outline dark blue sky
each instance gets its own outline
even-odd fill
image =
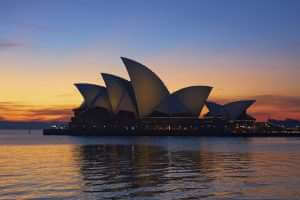
[[[14,36],[21,37],[23,29],[32,28],[30,35],[33,39],[34,46],[45,46],[50,49],[63,50],[72,47],[76,48],[94,41],[116,41],[133,48],[139,53],[141,48],[146,52],[152,52],[167,50],[171,48],[183,47],[217,49],[239,48],[248,47],[262,49],[268,48],[273,49],[282,49],[282,53],[287,48],[293,47],[296,42],[299,47],[300,21],[300,2],[296,0],[251,0],[247,1],[233,0],[225,1],[221,0],[161,1],[90,1],[86,0],[78,1],[63,1],[59,0],[39,1],[4,0],[0,2],[1,8],[0,16],[1,26],[1,40],[15,40]]]

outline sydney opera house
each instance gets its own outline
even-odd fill
[[[78,83],[74,85],[78,89],[84,100],[80,107],[73,110],[74,114],[69,125],[72,129],[96,129],[111,128],[128,129],[173,130],[194,130],[207,126],[211,126],[215,121],[230,122],[253,122],[256,120],[245,112],[255,101],[243,101],[235,102],[224,105],[220,105],[210,102],[206,102],[213,87],[207,86],[190,86],[171,93],[163,82],[157,75],[144,65],[131,59],[121,57],[123,62],[129,75],[130,81],[115,75],[103,73],[101,74],[106,87],[87,83]],[[205,104],[210,109],[203,119],[198,118]]]

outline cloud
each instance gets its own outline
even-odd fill
[[[252,98],[257,100],[255,107],[251,110],[251,114],[252,114],[260,119],[265,120],[269,118],[283,119],[287,118],[300,119],[300,96],[293,96],[271,95],[259,95],[257,96],[253,96]]]
[[[28,112],[32,113],[33,114],[48,115],[55,115],[66,114],[70,114],[70,110],[68,109],[60,108],[54,109],[56,108],[47,108],[45,109],[41,109],[29,110]]]
[[[251,97],[254,98],[258,101],[262,103],[270,103],[268,102],[272,101],[272,104],[280,105],[285,104],[283,105],[296,106],[300,106],[300,96],[291,96],[273,95],[259,95]]]
[[[27,109],[33,106],[26,105],[21,103],[15,102],[3,101],[1,102],[0,103],[0,110],[3,114],[3,112],[7,112],[18,111]]]
[[[14,120],[21,121],[67,121],[69,120],[71,115],[72,115],[72,110],[73,106],[69,105],[50,105],[46,107],[36,106],[32,105],[28,105],[21,103],[15,102],[11,102],[5,101],[7,102],[0,102],[0,111],[2,118],[2,119],[16,121]]]
[[[24,45],[20,43],[15,41],[10,41],[0,40],[0,49],[14,48],[23,46]]]

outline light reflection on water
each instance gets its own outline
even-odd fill
[[[300,199],[299,187],[300,183],[300,140],[296,138],[253,138],[249,139],[237,138],[208,138],[154,137],[108,137],[98,138],[43,136],[38,132],[34,132],[30,135],[25,132],[0,131],[0,199],[142,199],[233,199]]]

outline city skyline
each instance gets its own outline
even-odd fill
[[[298,24],[300,3],[293,1],[255,1],[242,2],[232,0],[224,2],[220,1],[195,1],[191,2],[155,1],[139,3],[138,1],[122,2],[86,1],[48,1],[44,2],[34,1],[21,2],[7,1],[1,2],[0,22],[1,20],[0,55],[2,74],[0,88],[0,120],[19,121],[68,121],[71,115],[71,110],[79,106],[82,99],[72,84],[79,81],[104,85],[99,72],[111,72],[124,78],[130,79],[118,58],[122,56],[134,58],[144,63],[162,78],[172,93],[187,85],[210,85],[215,87],[208,100],[223,103],[245,99],[257,99],[256,103],[248,112],[259,120],[293,118],[300,119],[300,85],[297,80],[300,73],[300,28]]]

